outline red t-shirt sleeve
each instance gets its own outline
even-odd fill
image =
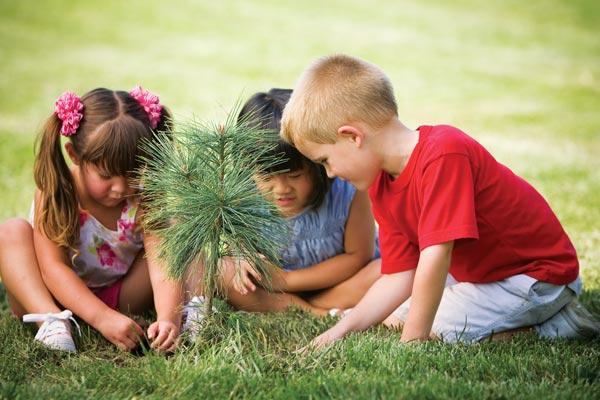
[[[407,237],[400,232],[391,231],[385,228],[380,226],[379,231],[380,246],[382,250],[381,255],[381,274],[389,274],[406,271],[416,268],[419,258],[419,250],[417,246],[409,241]]]
[[[421,185],[422,203],[418,229],[419,251],[427,247],[459,239],[479,239],[474,202],[475,186],[471,164],[467,155],[459,153],[452,153],[443,155],[427,164],[423,172]]]

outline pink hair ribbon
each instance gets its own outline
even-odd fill
[[[70,136],[76,134],[80,122],[83,117],[83,104],[80,98],[74,92],[65,92],[55,101],[55,112],[57,116],[62,122],[60,133],[64,136]]]
[[[154,129],[156,128],[160,119],[162,108],[159,101],[159,97],[140,87],[141,86],[137,86],[130,91],[130,95],[143,107],[149,118],[151,128]]]

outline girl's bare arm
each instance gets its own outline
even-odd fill
[[[35,251],[41,274],[45,284],[54,297],[63,307],[68,309],[100,332],[110,341],[122,349],[131,349],[137,346],[137,338],[144,333],[134,321],[122,314],[110,308],[97,297],[92,292],[73,270],[67,257],[67,251],[60,247],[38,230],[34,229],[33,237]],[[38,199],[36,195],[36,204]]]
[[[159,259],[157,253],[157,247],[160,241],[155,237],[147,233],[144,236],[144,244],[153,292],[154,298],[154,302],[157,314],[157,321],[161,320],[170,321],[179,326],[181,322],[181,313],[184,297],[184,283],[168,276],[166,268]]]

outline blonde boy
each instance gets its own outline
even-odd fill
[[[423,126],[413,131],[399,120],[392,87],[384,72],[374,65],[350,56],[336,55],[317,59],[303,73],[284,112],[281,135],[309,158],[324,165],[330,177],[337,176],[349,181],[360,190],[368,190],[380,231],[383,275],[371,288],[355,308],[334,326],[313,341],[314,345],[320,346],[341,338],[348,332],[363,330],[386,319],[403,325],[402,341],[424,340],[433,337],[446,341],[475,342],[499,332],[508,332],[525,327],[533,327],[541,337],[589,337],[598,333],[598,325],[576,300],[581,288],[576,252],[565,231],[545,200],[533,187],[497,161],[477,142],[459,129],[447,125]]]

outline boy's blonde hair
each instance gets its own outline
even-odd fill
[[[335,143],[338,128],[346,123],[363,122],[374,128],[379,128],[398,114],[392,86],[387,76],[379,67],[363,60],[345,55],[334,55],[320,58],[313,62],[302,74],[284,111],[281,123],[281,138],[292,144],[304,141],[310,141],[318,143]]]

